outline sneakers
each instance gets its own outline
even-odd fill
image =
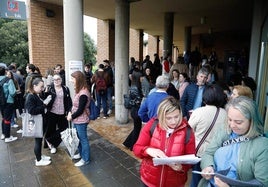
[[[49,149],[53,149],[51,148],[53,147],[51,143],[50,143],[46,140],[45,140]]]
[[[41,159],[47,161],[51,160],[51,157],[49,156],[43,155],[42,154]]]
[[[46,166],[50,164],[52,162],[50,160],[46,160],[42,158],[41,159],[40,161],[35,160],[35,165],[38,166]]]
[[[58,151],[57,150],[56,148],[52,146],[50,151],[53,155],[54,154]]]
[[[24,130],[20,129],[16,132],[19,134],[23,133],[23,131]]]
[[[10,127],[14,128],[18,128],[20,126],[16,124],[15,124]]]
[[[17,140],[17,137],[10,136],[9,138],[5,138],[5,142],[7,143],[10,142]]]
[[[81,157],[79,153],[77,155],[76,153],[73,157],[73,159],[80,159]]]
[[[1,140],[4,140],[5,139],[5,135],[3,133],[1,136]]]
[[[107,113],[109,116],[112,112],[112,110],[110,108]]]
[[[89,160],[88,162],[85,162],[82,158],[80,161],[74,164],[75,166],[79,167],[84,165],[89,164]]]

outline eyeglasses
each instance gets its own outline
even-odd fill
[[[62,79],[58,78],[57,79],[53,79],[53,81],[60,81]]]

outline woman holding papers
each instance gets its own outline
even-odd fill
[[[188,124],[186,120],[183,119],[180,105],[178,100],[173,97],[167,97],[160,103],[157,112],[158,120],[153,118],[142,128],[140,135],[133,149],[134,154],[138,157],[142,159],[141,168],[140,167],[141,178],[143,186],[156,187],[167,187],[172,186],[181,187],[185,186],[187,179],[187,172],[191,167],[191,165],[187,165],[175,163],[164,165],[153,166],[153,158],[167,158],[173,156],[177,156],[191,154],[195,154],[195,141],[194,134]],[[189,134],[189,140],[186,141],[187,137],[187,134]],[[154,122],[157,120],[157,123]]]
[[[268,138],[263,137],[264,131],[263,124],[260,117],[256,103],[250,98],[244,96],[240,96],[233,99],[226,105],[227,117],[227,123],[223,128],[218,130],[216,134],[202,156],[201,166],[203,174],[201,175],[204,177],[200,182],[198,186],[210,186],[225,187],[235,185],[230,182],[248,182],[250,186],[255,186],[252,182],[258,182],[262,186],[268,187],[268,179],[267,175],[268,171]],[[229,169],[229,172],[223,177],[214,177],[209,173],[220,173],[220,171],[226,170]],[[245,186],[244,184],[239,186]]]

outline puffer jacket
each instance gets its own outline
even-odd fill
[[[184,171],[175,171],[170,166],[164,165],[154,166],[153,163],[152,157],[148,155],[145,151],[148,147],[158,148],[165,152],[166,156],[177,156],[195,153],[195,140],[193,131],[191,129],[191,133],[189,141],[185,144],[186,133],[188,124],[186,120],[183,120],[176,130],[167,138],[166,135],[166,130],[161,129],[158,123],[152,135],[150,131],[152,124],[153,126],[154,119],[151,119],[144,127],[141,131],[139,138],[134,146],[133,151],[136,156],[142,159],[140,171],[142,180],[147,186],[154,187],[181,187],[185,186],[187,179],[187,173],[191,166],[192,165],[182,165]]]
[[[143,97],[141,89],[140,89],[136,86],[131,86],[129,90],[130,98],[130,104],[134,107],[139,107],[141,103]]]

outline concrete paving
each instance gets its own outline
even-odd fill
[[[36,167],[34,163],[35,158],[33,150],[34,144],[34,140],[31,138],[23,138],[18,134],[18,140],[6,144],[2,139],[0,142],[0,187],[15,187],[24,186],[28,187],[49,186],[58,187],[56,186],[85,187],[107,187],[105,186],[114,187],[134,187],[141,186],[139,175],[139,161],[130,155],[127,150],[125,151],[109,141],[102,135],[102,136],[92,128],[88,128],[88,134],[90,143],[91,155],[91,160],[90,164],[78,168],[74,166],[75,161],[71,160],[64,146],[62,145],[58,148],[56,154],[51,154],[48,149],[43,149],[43,154],[51,156],[53,162],[48,166]],[[16,131],[17,130],[12,128],[11,135],[17,136]],[[110,123],[114,121],[114,117],[110,117],[107,121]],[[103,118],[99,121],[94,121],[95,125],[102,123]],[[118,136],[122,136],[123,140],[125,138],[125,134],[118,134]],[[105,132],[110,134],[110,130]]]

